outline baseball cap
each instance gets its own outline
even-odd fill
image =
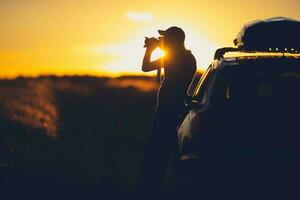
[[[185,34],[183,30],[180,28],[176,26],[173,26],[165,30],[158,30],[158,33],[163,36],[170,38],[175,39],[180,42],[184,42],[185,38]]]

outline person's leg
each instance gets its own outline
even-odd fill
[[[139,188],[144,191],[159,192],[160,187],[162,182],[168,159],[170,155],[170,152],[175,141],[176,134],[177,116],[172,112],[166,112],[169,110],[157,108],[155,115],[155,118],[153,122],[153,126],[149,135],[147,144],[145,148],[141,171],[141,175],[139,184]]]

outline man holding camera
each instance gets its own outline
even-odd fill
[[[191,83],[196,72],[196,61],[190,50],[186,49],[184,45],[185,35],[184,31],[178,27],[174,26],[164,30],[160,30],[157,32],[163,37],[155,38],[146,38],[145,43],[146,50],[143,61],[142,70],[145,72],[164,69],[164,79],[161,83],[157,98],[157,104],[154,115],[152,127],[149,136],[147,144],[145,148],[139,185],[140,189],[145,191],[158,192],[163,178],[169,156],[173,145],[175,145],[176,129],[181,116],[185,110],[185,100],[187,96],[187,91]],[[151,53],[158,47],[165,51],[166,55],[165,56],[154,61],[150,61]],[[160,78],[160,73],[157,74]]]

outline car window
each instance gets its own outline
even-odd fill
[[[300,72],[291,70],[279,71],[274,71],[244,70],[228,69],[221,72],[217,75],[212,93],[212,98],[215,103],[228,102],[234,101],[240,103],[267,102],[278,101],[282,102],[287,101],[299,101],[300,97],[299,91],[300,85]]]
[[[195,95],[194,93],[193,99],[202,103],[206,102],[208,93],[209,86],[213,76],[214,72],[211,66],[207,69],[207,70],[203,75],[200,80],[198,85],[195,91]]]

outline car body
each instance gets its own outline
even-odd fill
[[[300,128],[299,124],[300,106],[300,57],[280,55],[265,55],[239,56],[214,60],[203,75],[199,82],[189,105],[189,112],[178,129],[178,149],[177,176],[179,184],[197,190],[201,188],[224,188],[225,184],[230,188],[236,188],[242,183],[251,185],[261,183],[270,184],[270,177],[280,176],[287,177],[298,177],[295,173],[300,160]]]
[[[176,178],[180,191],[195,192],[211,199],[221,198],[226,199],[237,193],[243,195],[247,194],[246,198],[255,199],[269,199],[277,196],[282,190],[282,198],[287,199],[287,194],[293,194],[298,193],[300,173],[300,40],[298,36],[300,32],[300,21],[279,17],[263,20],[257,20],[244,26],[234,41],[236,48],[230,47],[218,49],[215,54],[214,60],[202,76],[187,107],[188,112],[178,127],[178,147],[176,153]],[[238,199],[245,199],[239,195]]]

